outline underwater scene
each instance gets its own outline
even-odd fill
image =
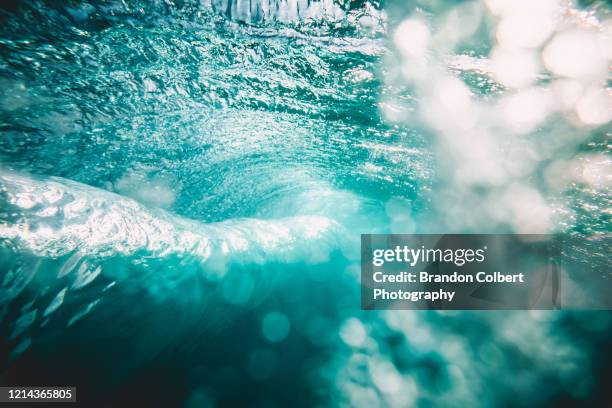
[[[361,234],[564,234],[580,244],[567,246],[562,256],[593,268],[610,285],[612,214],[612,5],[609,1],[525,0],[65,0],[4,0],[0,2],[0,386],[72,386],[77,388],[77,405],[101,407],[435,407],[610,406],[612,399],[612,312],[604,310],[505,311],[421,310],[362,310],[360,298]]]

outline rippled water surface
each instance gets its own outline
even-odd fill
[[[473,3],[481,21],[465,45],[432,58],[430,73],[416,75],[419,25],[399,26],[411,30],[407,45],[389,34],[413,11],[433,26],[456,7],[454,1],[428,7],[392,2],[388,8],[367,2],[256,1],[214,2],[75,2],[31,1],[8,3],[0,7],[0,295],[2,383],[77,384],[83,400],[104,406],[145,401],[149,405],[214,406],[443,406],[454,405],[513,406],[517,392],[525,404],[602,401],[611,326],[610,313],[442,312],[363,312],[359,310],[359,234],[383,232],[526,232],[520,228],[541,227],[587,237],[592,245],[568,250],[569,257],[587,251],[595,263],[609,265],[609,252],[598,241],[610,231],[609,130],[607,119],[578,110],[566,121],[561,108],[550,108],[549,120],[519,122],[518,129],[503,125],[497,99],[513,92],[489,72],[493,17],[486,17],[484,3]],[[477,102],[482,132],[460,126],[474,111],[462,106],[461,91],[447,76],[461,82]],[[507,167],[471,167],[494,153],[483,140],[489,130],[501,139],[499,161]],[[605,21],[607,6],[598,3],[581,18]],[[442,79],[450,90],[439,100],[434,91]],[[520,198],[538,211],[534,217],[513,200]],[[571,169],[581,168],[579,180],[560,177]],[[484,211],[472,200],[476,198],[499,211]],[[465,133],[475,148],[466,154]],[[550,75],[537,80],[553,82]]]

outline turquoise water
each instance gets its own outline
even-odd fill
[[[437,203],[435,192],[455,184],[445,168],[446,159],[428,121],[391,121],[386,104],[397,101],[416,111],[419,88],[393,79],[397,66],[388,30],[413,8],[401,5],[396,20],[383,18],[378,4],[327,5],[322,9],[305,9],[309,2],[296,2],[296,9],[246,9],[220,2],[110,2],[15,2],[2,7],[0,37],[0,247],[3,384],[77,384],[81,400],[103,406],[131,404],[197,406],[413,406],[554,404],[558,401],[595,402],[603,400],[611,322],[609,313],[443,312],[364,312],[359,309],[359,233],[475,230],[469,223],[457,225]],[[557,229],[596,237],[609,231],[609,191],[576,184],[567,193],[552,195],[552,200],[568,201],[577,216],[555,218]],[[505,90],[471,64],[453,66],[468,85],[489,99]],[[605,127],[589,128],[577,150],[605,154],[610,150]],[[474,59],[490,52],[487,36],[464,55]],[[508,231],[516,225],[487,223],[484,232]],[[608,262],[608,253],[599,247],[593,261]],[[441,195],[450,208],[462,201]]]

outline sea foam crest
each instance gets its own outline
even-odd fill
[[[317,1],[311,0],[210,0],[213,8],[217,11],[236,20],[251,22],[270,21],[277,21],[287,23],[309,18],[318,19],[326,19],[335,20],[343,17],[345,14],[344,10],[332,0],[321,0]]]

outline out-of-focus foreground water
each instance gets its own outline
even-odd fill
[[[559,232],[582,237],[588,244],[567,250],[567,256],[609,266],[609,249],[600,244],[610,231],[610,70],[612,30],[609,7],[603,2],[574,3],[551,1],[394,2],[281,0],[205,1],[15,1],[0,5],[0,355],[2,384],[78,385],[80,400],[106,406],[119,404],[201,406],[505,406],[605,402],[612,324],[610,312],[364,312],[359,309],[359,238],[361,233]]]

